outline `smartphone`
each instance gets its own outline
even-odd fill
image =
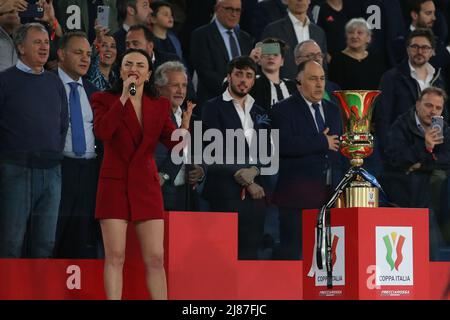
[[[278,43],[263,43],[261,47],[262,54],[269,55],[273,54],[274,55],[279,54],[281,53],[280,44]]]
[[[443,128],[444,124],[443,117],[441,116],[433,116],[431,120],[431,128],[434,129],[438,129],[438,135],[441,137],[443,137]]]
[[[108,6],[103,6],[103,5],[97,7],[97,23],[103,27],[109,28],[109,19],[110,7]]]
[[[43,18],[44,12],[44,11],[43,7],[38,6],[36,3],[29,3],[27,9],[24,11],[19,12],[19,16],[21,19],[23,18],[27,19],[32,18]]]

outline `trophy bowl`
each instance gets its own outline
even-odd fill
[[[375,99],[381,92],[376,90],[343,90],[332,92],[339,100],[343,115],[344,125],[344,132],[340,139],[340,152],[346,157],[350,159],[351,166],[362,168],[364,160],[363,159],[371,155],[373,151],[373,137],[370,132],[373,107],[373,103]],[[341,197],[338,203],[338,207],[378,207],[378,189],[372,186],[371,182],[365,181],[359,173],[356,177],[345,190],[345,200]]]
[[[344,124],[344,133],[340,138],[340,151],[345,157],[349,158],[352,166],[362,166],[364,157],[365,158],[372,154],[373,148],[373,137],[370,131],[374,99],[382,92],[377,90],[344,90],[340,91],[334,91],[333,94],[339,99],[341,108],[343,112]]]

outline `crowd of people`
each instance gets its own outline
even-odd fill
[[[153,299],[167,299],[167,289],[163,262],[164,210],[238,212],[238,259],[302,259],[302,210],[321,207],[350,165],[339,152],[339,137],[343,132],[342,115],[333,90],[382,90],[374,108],[372,132],[375,138],[373,154],[365,160],[365,168],[379,179],[392,205],[430,209],[430,258],[440,259],[440,247],[450,244],[450,213],[448,173],[450,169],[449,112],[446,92],[450,89],[450,0],[200,0],[196,1],[106,0],[82,1],[71,0],[0,0],[0,258],[105,258],[104,281],[108,299],[121,299],[127,225],[132,222],[136,229],[146,269],[146,282]],[[198,150],[180,149],[181,163],[174,162],[172,149],[179,143],[170,137],[177,128],[196,142],[194,123],[201,123],[203,133],[211,129],[226,135],[228,130],[243,131],[242,139],[235,134],[233,148],[227,145],[215,150],[214,156],[224,155],[227,161],[219,163],[185,161]],[[279,171],[270,175],[264,174],[267,165],[259,155],[260,148],[274,151],[273,140],[261,143],[263,130],[279,132],[275,156],[279,157]],[[443,133],[432,127],[432,118],[443,116]],[[107,11],[107,26],[98,21],[99,8]],[[201,150],[212,150],[215,142],[202,140]],[[245,155],[239,158],[240,145]]]

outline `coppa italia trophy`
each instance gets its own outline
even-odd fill
[[[338,98],[345,117],[344,124],[345,132],[340,138],[340,152],[350,160],[351,167],[336,188],[331,198],[326,204],[321,207],[317,220],[316,259],[317,267],[322,270],[326,265],[327,275],[327,286],[332,289],[332,258],[330,209],[338,200],[338,207],[378,207],[378,192],[381,187],[377,181],[372,175],[362,168],[363,163],[363,159],[372,154],[373,150],[373,137],[370,132],[370,126],[374,100],[382,92],[371,90],[345,90],[343,91],[334,91],[333,94]],[[343,195],[345,190],[345,202]]]

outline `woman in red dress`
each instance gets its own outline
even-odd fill
[[[123,266],[125,257],[126,233],[128,222],[134,223],[146,269],[146,285],[153,299],[167,299],[167,287],[164,266],[163,242],[164,236],[163,203],[159,177],[153,154],[158,143],[161,142],[170,148],[174,147],[179,141],[171,141],[171,134],[176,129],[170,118],[170,104],[168,99],[157,97],[150,82],[152,70],[151,59],[145,51],[138,49],[130,49],[125,52],[120,64],[120,79],[111,90],[93,95],[92,104],[94,111],[94,133],[104,144],[104,158],[101,167],[97,193],[96,218],[100,220],[105,251],[104,282],[107,299],[121,299],[122,293]],[[181,127],[187,130],[194,105],[188,102],[188,108],[184,113]],[[132,95],[131,87],[135,87],[135,94]]]

